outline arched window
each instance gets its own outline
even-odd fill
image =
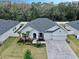
[[[36,39],[36,33],[33,33],[33,38]]]

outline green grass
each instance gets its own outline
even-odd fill
[[[68,39],[70,42],[69,46],[70,44],[70,46],[79,58],[79,40],[76,39],[75,36],[71,35],[67,37],[69,38]]]
[[[79,40],[76,39],[74,35],[70,35],[69,38],[69,40],[73,41],[78,47],[79,45]]]
[[[11,38],[13,37],[9,37],[4,43],[1,47],[0,45],[0,54],[9,47],[13,44],[13,40],[14,42],[16,38],[15,37]]]
[[[46,47],[39,48],[35,47],[32,45],[28,45],[20,43],[19,44],[17,43],[18,39],[18,38],[11,37],[9,38],[8,38],[6,42],[1,46],[0,47],[0,59],[23,59],[24,55],[27,49],[28,51],[28,48],[31,52],[33,57],[33,59],[47,59]]]

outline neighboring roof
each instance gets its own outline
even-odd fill
[[[23,29],[27,27],[28,26],[29,26],[37,30],[38,31],[44,32],[46,30],[56,25],[56,23],[47,18],[40,18],[36,19],[32,21],[27,24],[26,25]]]
[[[67,24],[74,28],[78,30],[79,30],[79,20],[75,21],[73,21]]]
[[[0,18],[0,35],[6,32],[13,27],[19,23],[18,21],[5,20],[1,20]]]

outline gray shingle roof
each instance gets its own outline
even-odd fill
[[[46,30],[56,25],[56,23],[47,18],[39,18],[37,19],[36,19],[27,24],[26,25],[23,29],[27,27],[28,26],[29,26],[37,30],[38,31],[44,32]]]
[[[78,30],[79,30],[79,20],[75,21],[73,21],[67,24],[69,25]]]
[[[19,23],[18,21],[5,20],[1,20],[0,18],[0,35],[6,32],[13,27]]]

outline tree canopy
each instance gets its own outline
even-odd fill
[[[68,2],[56,4],[53,4],[53,2],[49,3],[40,3],[42,2],[34,3],[34,2],[30,5],[29,3],[28,7],[30,8],[24,7],[28,5],[26,4],[23,5],[23,7],[21,3],[20,6],[17,7],[17,5],[20,5],[18,4],[10,4],[12,5],[8,7],[10,8],[6,7],[8,8],[4,8],[5,5],[0,5],[0,19],[4,19],[8,20],[6,19],[21,21],[30,21],[37,18],[48,18],[54,21],[69,21],[78,20],[79,18],[79,2]]]

